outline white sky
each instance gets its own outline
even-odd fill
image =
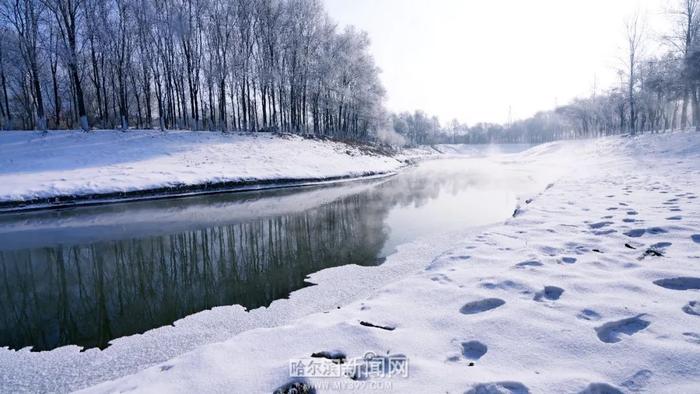
[[[513,120],[527,117],[538,111],[553,108],[556,102],[562,105],[574,97],[591,94],[595,75],[600,89],[605,88],[619,80],[616,71],[620,66],[623,53],[624,22],[638,9],[644,14],[651,38],[664,30],[667,16],[664,12],[673,0],[368,0],[323,0],[329,15],[341,26],[352,24],[368,32],[372,43],[371,50],[378,65],[382,70],[381,78],[387,90],[387,108],[393,111],[422,109],[428,113],[438,115],[443,124],[454,118],[470,124],[482,121],[506,123],[511,105]],[[654,50],[659,46],[652,44],[648,51]]]

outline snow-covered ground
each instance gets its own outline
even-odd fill
[[[326,352],[325,356],[345,355],[349,362],[372,351],[376,356],[360,362],[364,369],[353,380],[348,377],[319,377],[323,368],[304,379],[322,393],[342,389],[358,392],[583,393],[655,392],[700,393],[700,133],[675,133],[669,134],[545,144],[509,158],[513,165],[549,167],[556,176],[553,184],[519,208],[515,217],[500,225],[450,235],[449,242],[417,242],[399,249],[382,267],[416,266],[418,271],[372,292],[369,296],[338,309],[332,307],[280,326],[247,330],[223,342],[207,345],[146,370],[89,388],[85,392],[270,392],[300,378],[290,378],[290,361],[308,361],[313,353]],[[342,267],[316,273],[311,279],[322,282],[328,276],[357,279],[351,267]],[[379,377],[370,367],[379,365],[381,372],[398,372],[392,376]],[[323,367],[338,366],[323,357],[312,359]]]
[[[476,154],[474,158],[456,155],[457,160],[435,160],[407,170],[397,177],[349,182],[321,188],[305,188],[272,193],[258,200],[241,194],[240,204],[232,203],[225,197],[188,199],[189,203],[144,202],[85,208],[68,212],[38,212],[0,216],[0,249],[17,250],[63,244],[83,244],[116,239],[129,239],[160,234],[173,234],[193,228],[224,225],[270,215],[292,214],[339,201],[355,195],[394,184],[386,197],[388,205],[400,204],[383,220],[392,235],[384,246],[387,252],[394,249],[395,240],[404,244],[380,266],[349,265],[313,273],[307,281],[317,284],[296,291],[287,299],[278,299],[269,306],[247,311],[239,305],[222,306],[190,315],[169,325],[153,329],[139,335],[125,336],[110,341],[110,346],[102,351],[95,348],[83,351],[75,345],[42,352],[0,350],[0,391],[67,392],[131,374],[190,351],[205,344],[223,341],[241,332],[257,328],[278,326],[308,315],[345,305],[419,269],[461,238],[460,234],[444,233],[456,229],[461,217],[463,227],[503,221],[512,213],[518,195],[532,195],[542,190],[560,171],[549,171],[546,161],[525,163],[512,161],[506,156]],[[400,153],[405,158],[434,158],[434,149],[413,149]],[[405,239],[416,239],[415,232],[423,234],[418,242],[407,244]],[[472,207],[458,207],[460,195],[464,199],[461,203]],[[444,181],[459,176],[453,184]],[[486,197],[495,199],[482,209],[487,203]],[[451,213],[455,218],[441,218]],[[407,207],[405,201],[416,201]],[[369,205],[369,212],[377,212]]]
[[[393,172],[404,164],[401,160],[337,142],[306,139],[292,135],[255,134],[179,131],[162,132],[158,131],[98,131],[90,133],[75,131],[52,131],[45,135],[35,132],[13,131],[0,133],[0,201],[23,201],[60,196],[78,196],[227,182],[256,182],[261,181],[353,177]]]

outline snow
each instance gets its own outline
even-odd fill
[[[409,364],[409,377],[355,379],[308,377],[321,393],[341,387],[361,391],[428,392],[520,393],[529,392],[697,392],[700,381],[700,321],[698,316],[700,265],[700,135],[691,132],[623,138],[617,137],[585,142],[561,142],[544,145],[512,157],[520,165],[542,163],[565,172],[503,224],[455,233],[439,242],[417,242],[399,249],[380,269],[407,265],[421,268],[338,309],[332,307],[281,326],[247,330],[222,342],[206,345],[143,371],[89,388],[84,392],[269,392],[289,382],[289,361],[325,351],[360,357],[369,351],[382,355],[404,355]],[[314,282],[330,277],[353,278],[348,285],[366,278],[349,267],[340,267],[313,275]],[[305,289],[293,294],[292,301],[302,296]],[[430,251],[441,251],[429,260]],[[388,331],[371,325],[394,328]]]
[[[474,159],[474,164],[490,170],[520,173],[519,183],[527,181],[534,187],[522,196],[516,216],[498,225],[454,231],[406,244],[378,267],[345,266],[318,271],[308,279],[317,285],[293,292],[288,300],[277,300],[268,307],[246,312],[239,306],[221,307],[191,315],[170,326],[115,340],[105,351],[93,349],[81,353],[75,345],[41,353],[0,351],[0,387],[13,391],[64,391],[102,382],[84,392],[269,392],[290,382],[289,361],[322,352],[356,358],[370,351],[380,355],[406,355],[409,367],[409,378],[308,378],[320,392],[334,392],[337,387],[363,392],[566,392],[697,392],[700,376],[700,292],[697,287],[700,270],[700,136],[693,132],[544,144],[521,153]],[[363,186],[349,185],[338,194]],[[361,323],[393,328],[386,330]]]
[[[287,135],[181,131],[131,131],[125,132],[108,130],[88,133],[76,131],[52,131],[45,135],[33,132],[13,131],[0,133],[0,201],[22,201],[66,195],[85,195],[143,190],[224,182],[240,182],[348,177],[355,177],[396,171],[404,164],[397,159],[372,153],[343,143],[308,139],[293,135]]]

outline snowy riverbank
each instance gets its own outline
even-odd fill
[[[88,133],[73,131],[52,131],[43,136],[38,132],[0,132],[0,204],[11,202],[51,203],[55,199],[69,201],[86,197],[103,196],[107,198],[119,198],[176,191],[195,192],[216,188],[255,187],[262,184],[281,185],[359,177],[392,173],[404,165],[403,156],[394,158],[360,147],[337,142],[307,139],[298,136],[263,133],[252,134],[180,131],[161,132],[157,131],[99,131]]]
[[[624,139],[617,137],[593,141],[551,143],[512,157],[520,165],[566,163],[567,176],[561,177],[504,224],[453,236],[449,244],[421,245],[420,250],[434,248],[439,257],[419,262],[420,270],[342,308],[310,315],[283,326],[245,331],[224,342],[208,345],[135,374],[93,387],[89,392],[269,392],[290,382],[290,360],[303,359],[322,351],[341,353],[349,358],[362,357],[366,352],[408,359],[408,377],[379,377],[370,375],[365,379],[314,377],[306,379],[322,392],[340,388],[357,388],[361,391],[509,393],[696,392],[700,378],[700,228],[700,133],[677,133]],[[401,253],[412,248],[408,246],[386,261],[389,266],[432,254]],[[314,358],[320,364],[333,365],[325,358]],[[314,276],[322,280],[325,271]]]

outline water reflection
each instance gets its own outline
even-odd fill
[[[500,220],[512,210],[513,194],[500,187],[488,187],[487,174],[470,172],[465,166],[443,164],[424,165],[388,179],[309,189],[208,196],[6,216],[0,218],[0,345],[16,349],[32,346],[34,350],[46,350],[69,344],[105,348],[110,340],[170,324],[183,317],[214,306],[240,304],[247,308],[265,306],[308,284],[304,280],[307,275],[325,268],[349,264],[368,265],[376,264],[399,244],[431,232]]]

